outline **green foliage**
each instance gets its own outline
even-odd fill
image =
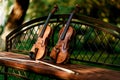
[[[43,16],[47,16],[48,14],[54,6],[56,3],[59,7],[59,11],[57,13],[63,14],[66,13],[70,13],[73,8],[76,4],[79,4],[81,9],[80,10],[80,14],[82,14],[96,18],[98,18],[106,22],[112,23],[116,25],[119,23],[120,25],[120,15],[119,17],[120,11],[120,1],[118,0],[30,0],[30,3],[28,11],[26,16],[26,20],[28,20],[39,17]],[[15,0],[8,0],[8,6],[7,10],[9,10],[10,6],[14,3]]]
[[[30,4],[30,7],[29,8],[27,17],[31,18],[29,19],[38,17],[43,16],[48,15],[48,14],[53,7],[55,3],[56,4],[59,6],[59,10],[58,13],[70,13],[72,8],[77,4],[79,4],[81,9],[80,12],[82,14],[97,18],[98,18],[104,21],[116,24],[120,23],[120,15],[119,17],[120,11],[120,3],[119,3],[120,1],[112,0],[32,0]]]

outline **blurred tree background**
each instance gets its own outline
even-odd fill
[[[77,4],[79,4],[81,8],[80,13],[84,15],[90,16],[96,18],[98,18],[106,22],[112,23],[116,25],[119,25],[120,23],[120,0],[31,0],[30,7],[29,5],[28,13],[26,17],[29,18],[29,19],[38,17],[47,15],[55,3],[56,4],[60,7],[58,8],[60,8],[58,12],[59,13],[63,14],[64,13],[70,13],[71,9]]]
[[[70,13],[72,8],[77,4],[79,4],[81,8],[80,13],[80,14],[85,15],[96,18],[103,20],[103,21],[111,23],[119,26],[120,24],[120,0],[30,0],[29,8],[27,12],[27,14],[25,18],[25,20],[28,20],[33,19],[39,17],[48,15],[49,11],[50,13],[51,8],[53,8],[54,4],[57,4],[59,7],[59,11],[57,13],[63,14],[66,13]],[[7,9],[9,11],[11,10],[9,10],[12,5],[14,1],[15,0],[8,0],[8,4]]]

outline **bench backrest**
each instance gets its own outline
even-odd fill
[[[70,43],[70,54],[71,54],[70,58],[70,62],[74,63],[78,63],[77,64],[82,61],[87,62],[97,63],[110,65],[115,66],[120,66],[120,28],[117,27],[108,23],[106,23],[100,20],[82,15],[76,16],[78,15],[74,15],[70,25],[75,29],[76,33],[76,34],[73,39]],[[22,53],[28,55],[29,50],[30,51],[38,36],[39,31],[42,25],[44,25],[45,19],[46,21],[47,16],[43,17],[41,17],[27,22],[20,26],[9,34],[6,38],[6,51],[10,51]],[[48,46],[48,56],[53,46],[57,43],[59,30],[63,27],[69,17],[69,14],[58,14],[52,16],[49,22],[49,24],[53,29],[53,33],[50,39]]]

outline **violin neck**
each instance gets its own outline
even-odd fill
[[[69,27],[71,21],[74,14],[74,13],[73,11],[70,15],[70,16],[66,24],[63,32],[60,38],[62,41],[64,39]]]
[[[39,36],[40,37],[42,38],[46,29],[47,26],[49,21],[52,14],[53,13],[49,13],[47,20],[46,20],[43,28]]]
[[[60,37],[61,41],[62,40],[64,39],[67,32],[69,28],[70,23],[74,14],[74,13],[78,12],[80,8],[78,4],[77,3],[76,7],[70,15],[70,16],[66,24],[62,34]]]
[[[51,12],[49,14],[46,21],[45,22],[44,26],[39,36],[40,37],[42,38],[46,29],[47,26],[51,16],[53,14],[57,11],[58,7],[59,6],[55,5]]]

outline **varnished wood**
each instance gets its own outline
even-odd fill
[[[55,62],[59,64],[64,63],[66,63],[68,61],[70,54],[68,50],[69,50],[69,44],[72,37],[75,33],[75,32],[74,28],[70,26],[70,23],[74,14],[76,14],[74,13],[79,11],[79,5],[76,5],[75,11],[74,9],[73,11],[70,15],[68,20],[66,24],[63,28],[60,29],[59,34],[59,38],[57,43],[53,48],[50,54],[50,56],[54,61],[55,59]]]
[[[105,69],[93,67],[83,66],[83,65],[67,64],[55,64],[50,61],[46,60],[43,61],[46,62],[50,64],[64,68],[71,70],[75,72],[75,74],[66,72],[56,68],[46,65],[42,63],[29,62],[26,60],[31,60],[32,61],[29,57],[28,55],[16,54],[17,53],[7,52],[0,52],[0,57],[6,57],[20,59],[25,60],[27,61],[24,61],[12,60],[4,58],[0,58],[0,63],[1,65],[5,65],[10,67],[24,70],[29,70],[34,72],[37,73],[48,75],[52,75],[61,79],[74,80],[120,80],[120,76],[119,78],[120,72],[118,71],[117,71]]]

